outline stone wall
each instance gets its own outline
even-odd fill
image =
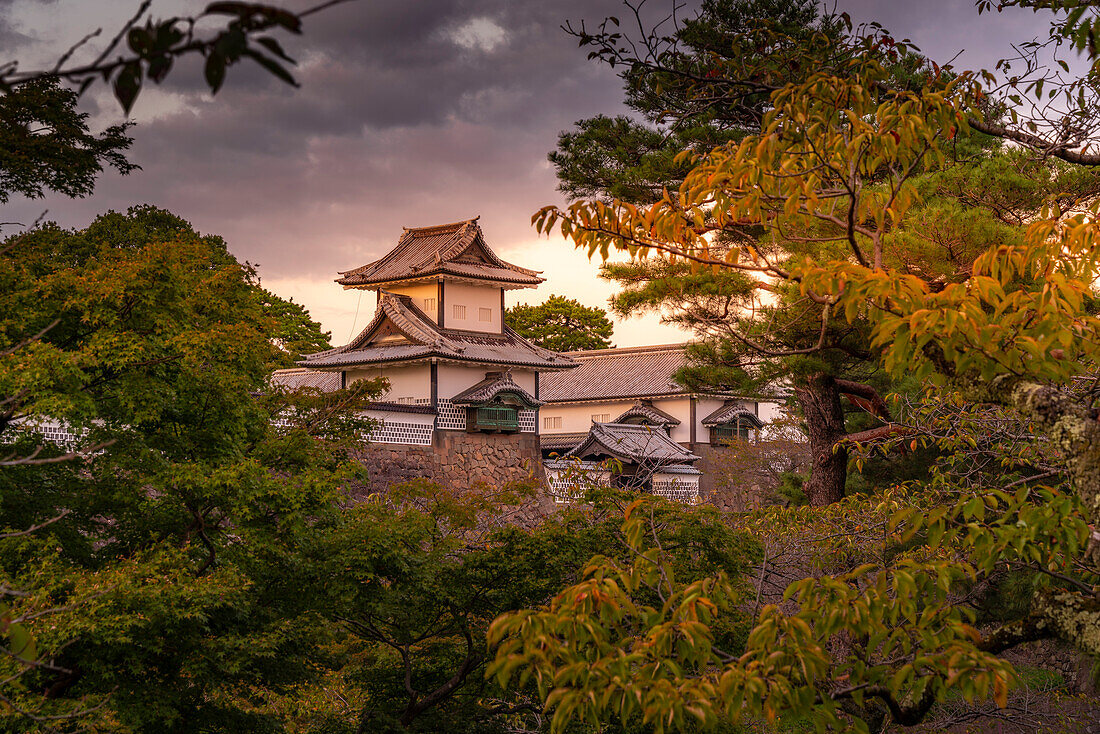
[[[363,495],[383,491],[393,484],[417,478],[431,479],[446,488],[463,489],[482,483],[495,487],[533,478],[540,484],[540,492],[532,507],[523,507],[515,521],[523,525],[532,511],[537,515],[550,511],[553,502],[544,490],[545,482],[538,435],[531,433],[501,434],[469,433],[461,431],[435,430],[432,446],[378,443],[367,446],[360,457],[368,471],[370,480],[355,492]]]
[[[737,481],[736,477],[730,476],[729,460],[723,457],[723,452],[729,450],[721,446],[697,443],[686,447],[701,458],[694,466],[702,472],[700,479],[700,495],[704,501],[724,511],[740,512],[758,508],[768,504],[770,500],[765,489],[756,484]]]
[[[371,479],[355,489],[354,495],[360,498],[375,492],[383,492],[391,485],[413,479],[429,479],[453,490],[464,490],[481,482],[498,488],[508,483],[535,479],[538,483],[538,493],[529,501],[517,507],[505,507],[493,523],[526,527],[537,524],[542,517],[554,512],[556,506],[546,488],[546,476],[543,472],[539,438],[536,434],[472,434],[459,430],[436,430],[432,438],[432,446],[408,446],[403,443],[375,443],[365,448],[360,457]]]

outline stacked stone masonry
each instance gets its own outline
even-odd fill
[[[377,443],[366,447],[361,457],[370,475],[369,485],[364,488],[367,492],[381,491],[395,483],[417,478],[431,479],[446,487],[462,488],[481,483],[497,487],[507,483],[534,478],[540,482],[544,480],[538,435],[528,433],[508,434],[484,434],[436,430],[431,445],[424,446]]]

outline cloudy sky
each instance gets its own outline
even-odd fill
[[[595,277],[597,267],[559,238],[537,238],[529,221],[540,206],[561,202],[547,157],[559,132],[585,117],[622,112],[619,80],[606,68],[589,61],[559,26],[566,20],[598,20],[624,11],[619,0],[360,0],[308,18],[304,37],[287,40],[301,88],[295,90],[251,68],[231,69],[226,86],[214,97],[204,90],[198,66],[180,66],[162,88],[144,91],[130,117],[137,122],[132,159],[144,169],[129,176],[103,175],[94,196],[83,200],[12,201],[2,216],[6,221],[32,221],[43,211],[65,226],[84,226],[99,212],[149,202],[189,219],[200,231],[223,235],[238,258],[260,264],[264,285],[307,306],[341,344],[369,317],[374,301],[333,284],[335,274],[378,258],[396,242],[403,226],[422,226],[479,216],[489,244],[508,260],[544,271],[547,282],[537,291],[510,292],[509,301],[539,302],[553,292],[603,307],[612,288]],[[942,61],[962,52],[956,66],[989,67],[1009,50],[1009,43],[1045,32],[1046,19],[1021,11],[978,17],[972,0],[837,0],[857,20],[877,20]],[[24,69],[45,62],[96,27],[109,36],[138,5],[138,0],[0,0],[0,40],[6,60],[18,59]],[[684,335],[650,317],[616,323],[615,343],[622,346],[682,341]],[[81,102],[98,127],[122,121],[122,111],[101,92],[91,92]],[[154,17],[195,13],[205,2],[155,0]],[[314,2],[284,0],[283,6],[301,10]],[[649,7],[670,7],[672,0],[649,0]]]

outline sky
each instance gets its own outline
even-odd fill
[[[568,295],[587,305],[605,307],[613,286],[597,278],[597,265],[560,237],[539,237],[530,219],[541,206],[564,203],[547,157],[561,132],[587,116],[624,113],[620,81],[611,69],[586,59],[586,52],[559,27],[567,20],[595,22],[624,11],[620,0],[358,0],[308,17],[303,36],[285,39],[301,88],[291,88],[255,68],[234,67],[216,97],[204,87],[198,64],[179,64],[164,85],[145,89],[128,118],[136,122],[131,160],[143,168],[127,176],[105,172],[92,196],[82,199],[13,200],[5,208],[2,221],[33,222],[40,214],[67,227],[83,227],[99,213],[145,203],[163,207],[190,221],[200,232],[224,236],[236,257],[258,265],[264,286],[306,306],[341,345],[370,318],[375,300],[332,283],[337,274],[379,258],[395,244],[403,226],[424,226],[478,217],[488,244],[506,260],[542,271],[546,281],[538,290],[510,291],[507,304],[540,302],[552,293]],[[956,57],[958,68],[989,67],[1011,51],[1009,43],[1045,33],[1047,20],[1024,10],[978,16],[972,0],[836,0],[857,21],[876,20],[939,61]],[[0,0],[0,49],[24,69],[41,67],[96,27],[109,37],[138,7],[138,0]],[[614,344],[624,346],[679,342],[690,336],[650,316],[616,320]],[[93,88],[80,102],[95,130],[127,119],[103,88]],[[196,14],[207,2],[154,0],[153,17]],[[284,0],[282,6],[301,11],[315,1]],[[670,7],[672,0],[648,0],[651,12]]]

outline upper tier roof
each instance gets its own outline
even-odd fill
[[[569,369],[576,365],[570,358],[531,344],[506,325],[503,333],[476,332],[442,328],[419,310],[408,296],[382,291],[375,319],[348,345],[306,356],[299,364],[308,368],[321,369],[410,361],[433,357],[489,365],[522,366],[545,370]]]
[[[617,398],[655,397],[687,394],[689,390],[672,379],[676,372],[687,363],[683,344],[581,351],[567,354],[581,366],[569,372],[547,375],[542,378],[540,398],[550,403]]]
[[[418,228],[405,228],[396,246],[380,259],[352,270],[343,272],[336,282],[348,287],[377,288],[387,284],[443,276],[450,276],[461,279],[490,281],[507,287],[535,287],[544,281],[538,272],[506,262],[498,257],[486,244],[478,222],[475,218],[449,224]]]

